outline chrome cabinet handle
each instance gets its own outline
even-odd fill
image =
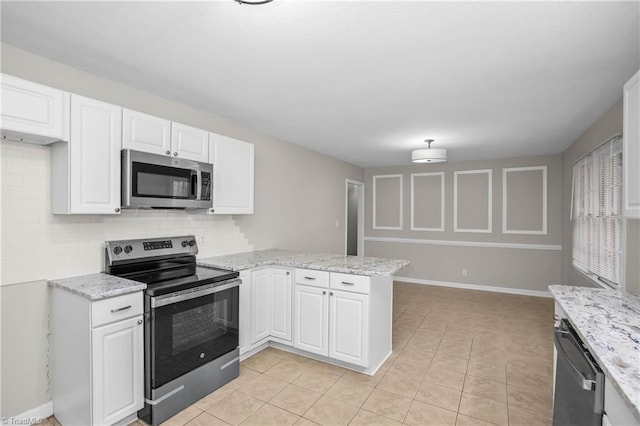
[[[326,295],[326,291],[322,291],[322,294],[325,295]]]
[[[137,323],[139,325],[143,324],[143,320],[138,320]]]
[[[117,213],[121,212],[120,211],[120,208],[118,207],[113,210]]]
[[[314,277],[310,277],[306,276],[304,277],[306,280],[310,280],[314,281],[317,279]]]
[[[178,155],[177,151],[176,153],[175,151],[173,154],[174,157],[177,157]]]
[[[290,275],[290,271],[288,271],[287,270],[286,275]]]
[[[111,309],[111,313],[121,312],[129,309],[133,306],[130,305],[115,309]]]
[[[166,151],[166,155],[170,155],[171,153],[171,151]]]
[[[333,292],[328,293],[331,295],[329,296],[333,296]]]
[[[342,281],[341,283],[344,285],[354,285],[356,284],[352,282],[348,282]]]

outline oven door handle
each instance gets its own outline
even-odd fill
[[[178,292],[151,298],[151,308],[153,309],[164,306],[208,295],[230,289],[239,286],[243,282],[239,279],[231,279],[225,284],[194,290],[196,291],[190,291]]]

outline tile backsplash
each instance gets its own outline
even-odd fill
[[[104,270],[104,240],[151,237],[193,234],[197,236],[201,256],[211,256],[253,250],[252,246],[229,215],[215,216],[201,212],[126,210],[120,215],[52,215],[51,210],[51,152],[49,147],[2,141],[0,147],[1,168],[0,177],[1,277],[2,285],[98,272]]]

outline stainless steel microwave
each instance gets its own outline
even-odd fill
[[[122,208],[193,209],[207,209],[212,208],[212,184],[213,168],[212,164],[166,156],[125,149],[122,153]]]

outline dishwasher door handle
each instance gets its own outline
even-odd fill
[[[572,340],[571,332],[555,328],[554,331],[554,340],[556,348],[558,352],[558,357],[562,357],[569,365],[570,367],[569,371],[574,380],[579,384],[583,390],[594,391],[596,386],[596,381],[585,377],[578,369],[572,361],[559,340],[563,338]]]

